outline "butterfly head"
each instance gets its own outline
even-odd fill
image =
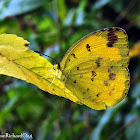
[[[53,66],[53,68],[56,72],[56,76],[61,82],[65,83],[67,79],[67,78],[62,72],[60,69],[60,65],[61,64],[57,63]]]
[[[60,65],[61,64],[57,63],[53,66],[54,71],[55,70],[59,69],[60,71]]]

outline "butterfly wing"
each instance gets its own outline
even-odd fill
[[[65,82],[65,86],[74,93],[76,97],[84,104],[94,109],[100,110],[106,108],[106,106],[112,107],[113,106],[123,99],[128,91],[130,82],[128,68],[128,63],[129,59],[128,52],[128,41],[127,36],[124,30],[120,28],[115,27],[111,28],[107,28],[97,31],[86,36],[79,41],[70,48],[64,57],[61,63],[61,69],[64,75],[67,75],[67,81]]]

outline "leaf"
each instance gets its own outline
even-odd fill
[[[140,98],[140,83],[136,83],[138,84],[134,84],[136,85],[132,87],[132,97],[138,99],[136,98]]]
[[[7,0],[0,2],[0,4],[4,6],[0,6],[0,19],[3,19],[10,16],[13,16],[25,13],[36,9],[43,5],[46,1],[44,0],[39,1],[37,0]]]
[[[96,1],[93,6],[92,9],[100,9],[101,8],[110,2],[110,0],[98,0],[100,1]]]
[[[129,53],[130,58],[134,58],[140,56],[140,41],[136,43],[134,45],[130,50]]]
[[[63,20],[65,17],[67,12],[66,5],[65,5],[65,0],[57,1],[57,8],[56,8],[60,19]],[[58,9],[57,9],[58,8]]]
[[[54,69],[53,71],[53,66],[48,60],[43,57],[39,56],[40,55],[28,49],[30,48],[28,47],[30,43],[22,38],[15,35],[9,34],[3,34],[1,35],[0,36],[0,74],[2,74],[14,77],[20,79],[21,79],[29,83],[31,83],[35,85],[41,89],[55,95],[61,96],[69,99],[75,102],[79,103],[79,100],[73,94],[73,93],[66,88],[63,83],[62,83],[57,79],[56,78],[54,79],[55,75],[51,73],[55,73]],[[53,78],[54,80],[54,82],[52,84]]]
[[[103,114],[99,122],[98,123],[98,124],[94,130],[92,134],[92,140],[100,140],[101,134],[102,131],[105,126],[106,124],[107,126],[107,124],[110,120],[113,115],[119,111],[116,110],[118,110],[126,103],[126,99],[124,100],[121,102],[119,102],[121,103],[111,108],[108,108],[106,112],[105,111],[104,116]]]
[[[140,126],[139,123],[140,125],[140,120],[135,121],[132,125],[131,125],[127,128],[125,132],[127,140],[133,140],[131,139],[135,140],[138,140],[140,137],[140,132],[139,134],[140,130]]]
[[[0,111],[0,127],[3,125],[4,121],[10,118],[10,115],[9,114],[12,109],[14,105],[17,101],[18,100],[18,96],[14,96],[7,104],[8,105],[4,105],[6,106]]]

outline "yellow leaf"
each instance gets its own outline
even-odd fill
[[[138,42],[130,49],[129,54],[130,58],[134,58],[135,57],[140,56],[140,41]]]
[[[61,96],[69,99],[75,102],[80,103],[76,96],[74,96],[72,92],[65,87],[63,83],[62,83],[56,78],[54,79],[55,75],[52,73],[55,73],[54,69],[53,71],[53,66],[48,60],[43,57],[39,56],[40,55],[28,49],[30,48],[28,47],[30,43],[22,38],[15,35],[9,34],[3,34],[1,35],[0,36],[0,74],[11,76],[16,78],[21,79],[29,83],[31,83],[35,85],[41,89],[55,95]]]

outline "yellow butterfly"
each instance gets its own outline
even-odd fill
[[[56,72],[56,78],[63,82],[67,89],[68,89],[78,98],[81,103],[86,105],[91,108],[98,110],[106,109],[106,106],[111,107],[123,100],[127,93],[129,88],[130,81],[128,69],[129,56],[128,51],[129,51],[128,46],[128,40],[126,32],[122,29],[118,27],[112,27],[110,28],[106,28],[93,32],[86,36],[81,39],[70,48],[65,55],[62,60],[60,64],[55,64],[54,69]]]
[[[30,50],[28,46],[30,43],[22,38],[15,35],[5,34],[0,35],[0,74],[8,75],[20,79],[24,80],[37,86],[41,89],[55,95],[61,96],[69,99],[74,102],[81,104],[84,104],[93,109],[99,110],[106,109],[106,106],[111,107],[115,105],[122,100],[123,100],[127,93],[129,88],[130,80],[128,69],[129,56],[128,53],[128,40],[126,32],[122,29],[117,27],[112,27],[99,30],[88,35],[84,37],[72,46],[67,52],[59,65],[57,62],[54,66],[46,59],[40,56],[36,53]]]

